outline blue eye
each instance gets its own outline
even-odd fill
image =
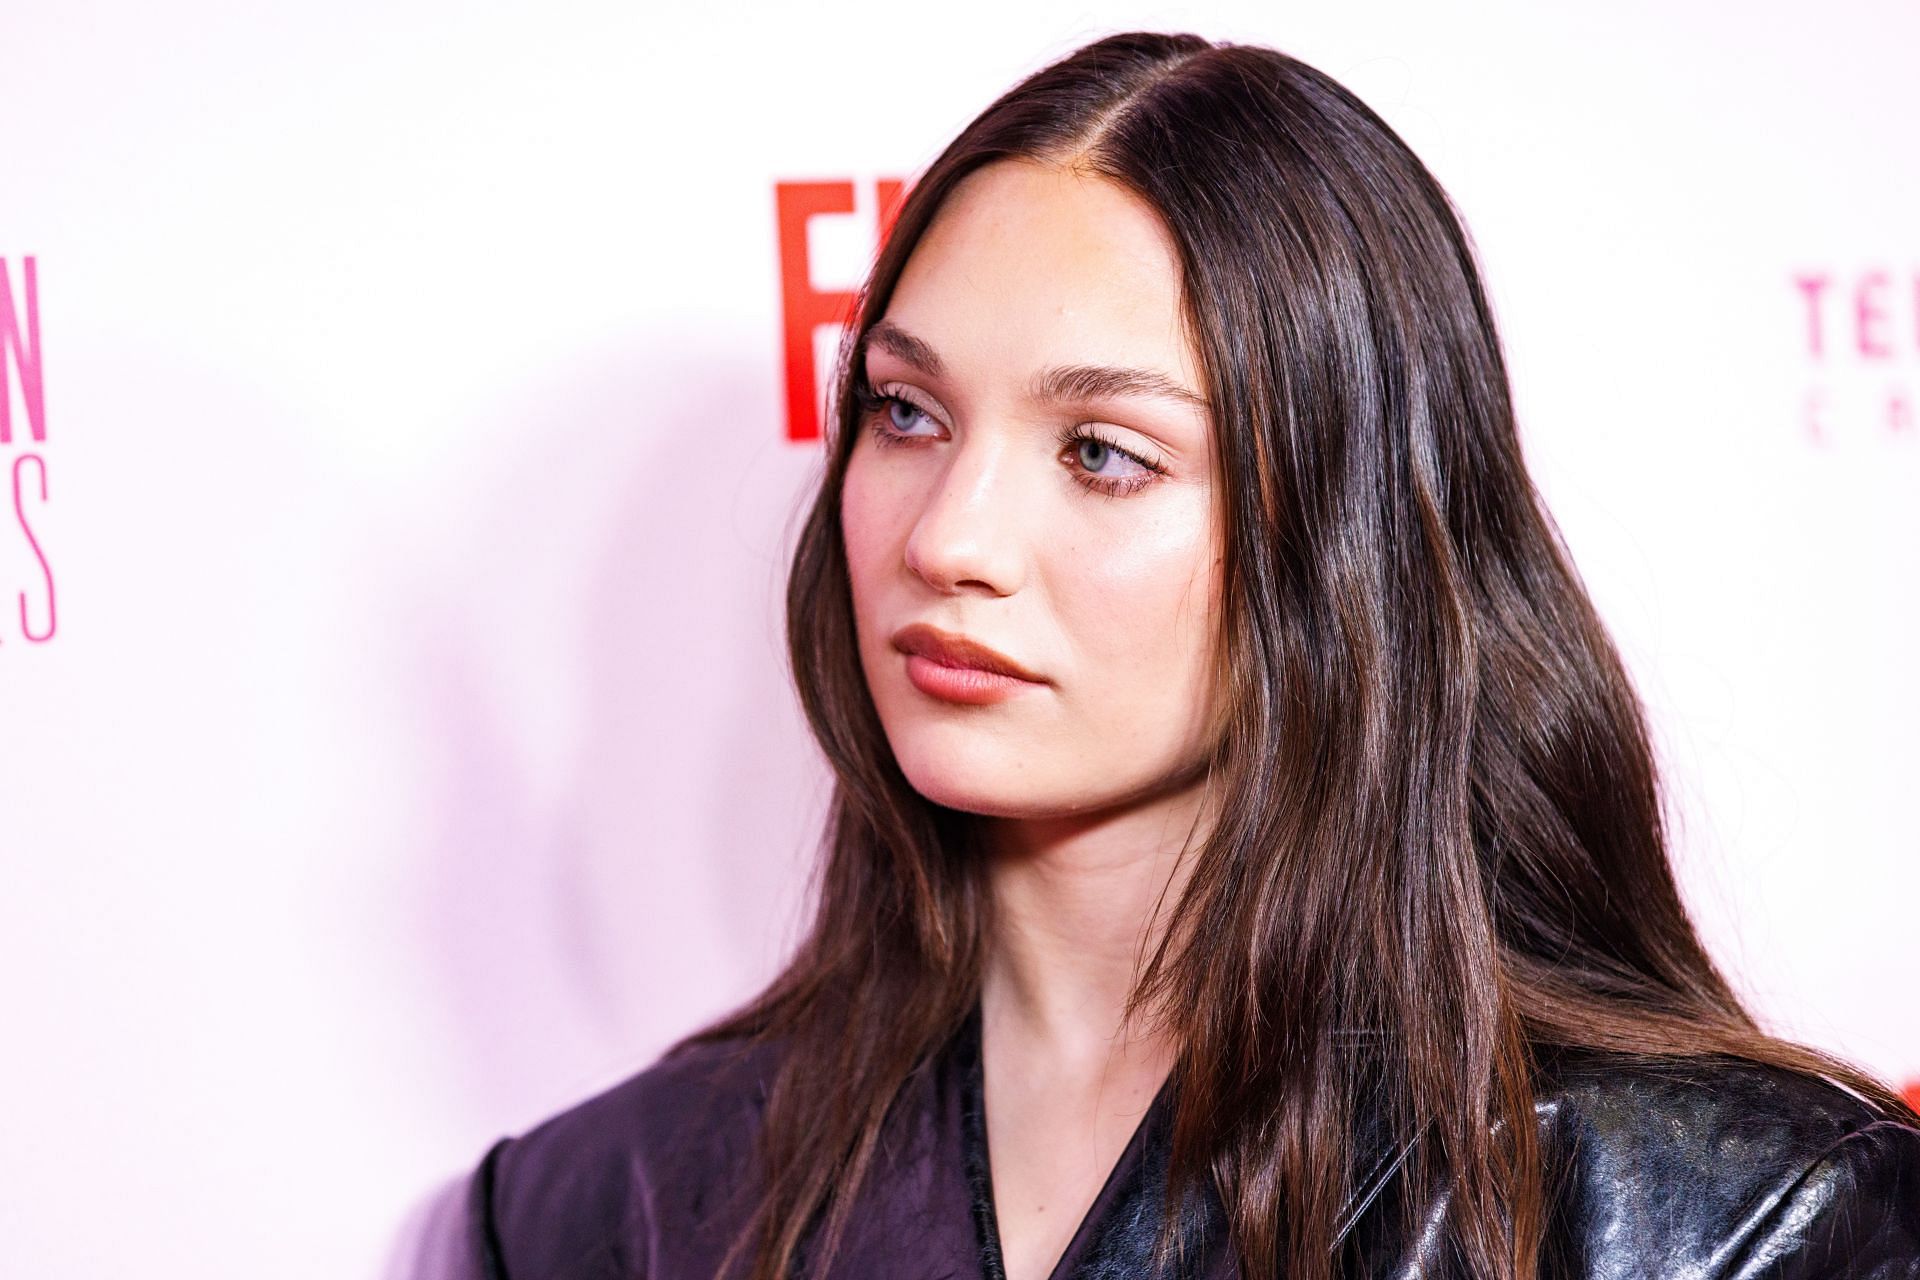
[[[1057,436],[1062,461],[1068,460],[1073,480],[1087,490],[1113,497],[1134,493],[1166,473],[1167,467],[1103,437],[1092,426],[1070,425]],[[878,393],[863,377],[854,383],[853,395],[859,419],[869,425],[869,433],[877,444],[886,446],[939,437],[941,425],[929,412],[902,395]],[[916,430],[917,421],[932,430]]]
[[[1106,440],[1090,427],[1081,426],[1068,429],[1060,435],[1062,451],[1071,451],[1076,465],[1074,479],[1086,488],[1112,496],[1121,496],[1137,491],[1166,471],[1164,467]]]
[[[910,402],[898,397],[886,396],[880,399],[887,406],[889,424],[902,434],[917,434],[912,430],[914,417],[928,420],[926,413]]]
[[[1078,459],[1090,473],[1099,474],[1106,478],[1113,478],[1136,475],[1149,469],[1137,460],[1096,436],[1080,437]],[[1102,470],[1107,463],[1117,461],[1120,465],[1112,471]]]
[[[938,424],[929,413],[902,396],[878,393],[862,378],[854,383],[853,394],[858,416],[862,421],[871,421],[871,433],[877,442],[884,444],[898,443],[906,439],[927,438],[930,433],[914,430],[914,420],[918,418],[937,429]]]

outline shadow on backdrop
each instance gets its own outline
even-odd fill
[[[758,989],[790,946],[829,781],[794,698],[785,660],[783,598],[787,554],[820,449],[784,442],[773,409],[740,392],[767,380],[761,363],[656,336],[538,387],[472,429],[477,448],[513,442],[487,457],[451,527],[425,533],[427,544],[387,586],[406,721],[430,796],[407,907],[445,1056],[439,1066],[461,1112],[500,1118],[472,1147],[469,1169],[496,1135],[517,1131],[641,1069],[665,1044]],[[473,1267],[461,1248],[465,1173],[417,1203],[394,1249],[388,1280],[464,1280]]]

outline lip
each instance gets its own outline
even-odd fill
[[[1049,683],[1044,677],[1030,671],[1006,655],[965,636],[940,630],[926,623],[915,623],[899,629],[892,637],[893,647],[907,657],[907,677],[923,692],[946,701],[974,704],[997,702],[1016,693]]]
[[[892,644],[902,653],[919,655],[944,666],[963,668],[998,674],[1033,683],[1046,683],[1045,678],[1026,669],[1004,654],[959,634],[946,632],[926,623],[913,623],[893,633]]]

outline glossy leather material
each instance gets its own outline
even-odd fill
[[[1649,1063],[1595,1056],[1557,1068],[1535,1109],[1555,1188],[1541,1280],[1812,1280],[1920,1280],[1920,1128],[1885,1119],[1835,1086],[1771,1068],[1725,1061]],[[745,1214],[751,1147],[776,1051],[764,1045],[736,1053],[708,1045],[674,1057],[487,1153],[471,1181],[471,1237],[476,1272],[488,1280],[707,1280]],[[980,1084],[977,1017],[910,1082],[856,1205],[831,1275],[929,1280],[1001,1280]],[[1141,1121],[1050,1280],[1113,1280],[1152,1276],[1151,1248],[1160,1220],[1171,1094],[1164,1091]],[[1404,1144],[1364,1153],[1366,1173],[1345,1210],[1339,1252],[1343,1275],[1389,1278],[1466,1274],[1443,1248],[1446,1198],[1422,1197],[1418,1231],[1404,1231]],[[1239,1280],[1217,1199],[1195,1192],[1181,1208],[1188,1250],[1177,1274],[1197,1280]]]

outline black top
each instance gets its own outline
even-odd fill
[[[1920,1128],[1885,1119],[1834,1085],[1770,1067],[1720,1060],[1655,1064],[1593,1056],[1559,1068],[1535,1106],[1545,1157],[1557,1180],[1541,1277],[1590,1278],[1920,1280]],[[727,1045],[687,1049],[487,1152],[470,1182],[470,1243],[477,1272],[489,1280],[707,1280],[751,1207],[746,1169],[778,1051],[771,1046]],[[1002,1280],[985,1136],[977,1013],[912,1079],[858,1198],[830,1274],[850,1280]],[[1114,1280],[1151,1276],[1150,1252],[1161,1218],[1172,1095],[1166,1087],[1150,1106],[1052,1274],[1054,1280]],[[1433,1234],[1399,1235],[1404,1147],[1373,1152],[1341,1218],[1341,1256],[1356,1276],[1457,1275],[1455,1260],[1431,1255]],[[1189,1248],[1179,1274],[1197,1280],[1239,1280],[1216,1198],[1195,1193],[1181,1209]],[[1421,1220],[1433,1224],[1445,1213],[1444,1197],[1422,1205]]]

